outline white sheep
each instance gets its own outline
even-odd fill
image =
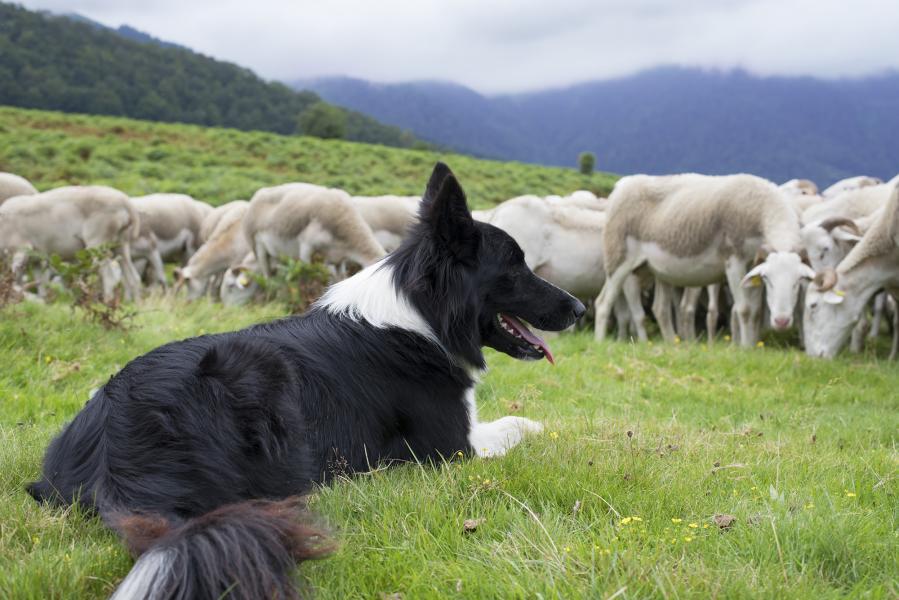
[[[686,287],[705,286],[727,280],[734,298],[733,321],[738,325],[732,335],[744,345],[754,345],[758,337],[758,317],[761,307],[761,285],[765,287],[772,328],[785,329],[791,327],[800,281],[815,274],[800,258],[799,224],[796,214],[782,192],[771,182],[751,175],[711,176],[686,174],[660,177],[641,175],[626,177],[618,181],[610,197],[609,219],[604,236],[605,267],[609,278],[596,303],[596,338],[604,339],[611,308],[629,274],[645,265],[662,284]],[[663,321],[670,308],[670,299],[662,299],[658,318]],[[753,258],[758,256],[762,261],[750,270]]]
[[[491,210],[490,224],[504,230],[516,240],[524,253],[526,264],[539,276],[579,298],[595,298],[600,292],[606,279],[603,261],[602,239],[607,217],[605,213],[591,208],[582,208],[575,204],[560,203],[529,194],[508,200]],[[625,287],[625,296],[629,301],[627,306],[618,302],[615,308],[619,326],[619,337],[625,337],[630,323],[641,340],[646,340],[645,317],[640,298],[640,283],[634,277]]]
[[[882,184],[883,182],[880,178],[862,175],[846,178],[836,182],[824,190],[820,195],[826,199],[835,198],[844,192],[859,189],[870,186]]]
[[[158,250],[163,260],[177,259],[185,263],[203,242],[201,232],[204,220],[214,209],[211,205],[198,201],[186,194],[158,193],[139,197],[133,197],[131,201],[140,213],[141,218],[156,237]]]
[[[204,224],[206,241],[189,259],[186,266],[175,271],[177,289],[187,285],[189,299],[199,298],[208,289],[212,289],[214,280],[232,267],[240,264],[251,250],[243,231],[243,219],[249,207],[249,201],[239,200],[230,202],[217,208],[215,213],[207,218],[208,222]]]
[[[311,263],[314,255],[321,254],[326,264],[336,268],[348,261],[367,266],[382,258],[386,252],[351,201],[349,194],[342,190],[303,183],[293,183],[258,190],[254,195],[244,219],[243,231],[263,275],[269,277],[272,270],[271,260],[282,255]]]
[[[891,194],[877,220],[865,234],[862,239],[834,269],[826,269],[818,275],[806,294],[804,318],[805,323],[804,330],[806,351],[809,355],[830,358],[834,357],[845,343],[854,325],[861,317],[868,302],[880,290],[885,289],[895,296],[899,290],[899,184],[893,186]],[[899,338],[894,337],[891,358],[895,358]]]
[[[133,299],[140,295],[138,278],[131,257],[131,245],[138,235],[140,227],[140,218],[135,208],[124,193],[106,186],[67,186],[34,195],[12,197],[0,207],[0,250],[13,254],[12,268],[20,274],[25,265],[28,250],[35,250],[47,254],[56,254],[65,260],[72,260],[79,250],[110,244],[114,245],[121,261],[126,291]],[[101,267],[105,298],[111,298],[117,278],[112,261],[106,261]]]
[[[418,210],[421,198],[417,196],[400,196],[387,195],[370,197],[364,196],[351,196],[351,202],[369,226],[377,239],[386,252],[391,252],[398,248],[412,225],[417,222]]]
[[[807,224],[834,217],[842,217],[854,220],[868,216],[884,206],[889,199],[893,188],[890,184],[877,184],[847,191],[827,201],[811,206],[802,213],[802,223]]]
[[[8,199],[16,196],[33,195],[38,193],[37,189],[26,179],[16,174],[5,172],[0,172],[0,206]]]

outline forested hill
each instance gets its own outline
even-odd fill
[[[144,119],[268,131],[284,134],[299,133],[404,147],[420,144],[411,134],[396,127],[384,125],[370,117],[325,103],[313,92],[295,91],[282,84],[267,82],[246,68],[213,59],[184,48],[144,43],[123,37],[120,33],[67,17],[29,11],[15,5],[0,3],[0,104],[83,113],[125,116]]]

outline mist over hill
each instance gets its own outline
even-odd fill
[[[295,87],[313,90],[332,103],[366,113],[385,122],[412,130],[418,137],[477,155],[554,165],[574,166],[579,151],[595,152],[598,168],[621,173],[664,173],[696,171],[714,174],[753,172],[780,182],[795,177],[808,177],[823,185],[843,177],[862,173],[888,178],[899,172],[899,72],[855,79],[826,80],[809,77],[759,77],[740,70],[714,71],[690,68],[664,67],[621,78],[532,93],[486,96],[459,85],[442,82],[379,84],[351,78],[326,78],[294,82]]]

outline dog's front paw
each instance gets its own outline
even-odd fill
[[[519,443],[526,434],[538,433],[543,430],[542,424],[522,417],[508,416],[492,422],[477,424],[472,431],[469,440],[476,454],[481,457],[502,456],[510,449]]]

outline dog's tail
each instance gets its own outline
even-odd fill
[[[230,600],[253,600],[261,598],[287,600],[301,597],[291,575],[296,564],[305,560],[322,557],[331,551],[321,531],[311,524],[299,497],[278,501],[250,501],[226,505],[199,517],[181,522],[173,521],[157,515],[118,512],[105,515],[105,520],[122,535],[129,548],[138,560],[112,596],[112,600],[158,599],[226,598]]]

